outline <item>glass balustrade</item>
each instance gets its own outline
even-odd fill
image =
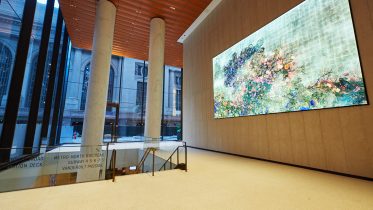
[[[100,145],[94,145],[86,146],[79,144],[66,144],[58,146],[41,146],[39,150],[31,155],[23,155],[23,158],[12,159],[8,162],[0,164],[0,192],[4,192],[18,190],[54,186],[77,183],[89,181],[96,181],[108,179],[112,179],[116,176],[143,173],[154,174],[155,172],[179,168],[180,169],[187,170],[182,166],[186,164],[186,147],[185,142],[178,142],[174,141],[168,142],[160,141],[160,139],[154,139],[143,137],[140,141],[134,142],[118,143],[110,142]],[[25,150],[29,150],[36,151],[32,148],[13,147],[5,150],[10,150],[10,153],[25,154]],[[43,139],[42,142],[48,142],[48,139]]]

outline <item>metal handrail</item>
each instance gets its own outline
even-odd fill
[[[183,146],[178,146],[173,152],[170,156],[160,168],[159,171],[161,171],[163,167],[164,171],[166,168],[167,163],[170,162],[170,169],[172,166],[172,158],[175,153],[177,153],[177,165],[179,165],[179,149],[180,147],[184,147],[185,151],[185,171],[187,171],[187,149],[186,142],[183,142]]]
[[[113,149],[110,163],[110,166],[112,170],[112,182],[115,182],[116,170],[115,165],[116,167],[116,151],[117,150]]]
[[[144,154],[141,159],[137,166],[136,165],[136,170],[139,172],[144,165],[144,163],[149,154],[151,150],[151,148],[147,148],[144,153]]]

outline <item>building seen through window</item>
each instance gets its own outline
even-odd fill
[[[1,106],[5,106],[6,105],[2,103],[3,96],[7,95],[7,91],[9,82],[9,78],[13,61],[13,58],[10,49],[5,45],[1,42],[0,43],[0,102]]]
[[[110,67],[110,72],[108,84],[107,101],[119,104],[119,115],[116,114],[116,109],[112,107],[107,107],[105,127],[105,134],[112,134],[111,126],[118,116],[118,124],[117,133],[121,141],[131,141],[141,138],[144,134],[144,128],[146,113],[146,102],[148,71],[148,65],[147,61],[116,56],[112,56]],[[91,51],[72,47],[68,58],[66,67],[68,72],[67,77],[66,95],[61,103],[65,106],[61,112],[62,116],[61,121],[58,125],[60,131],[61,143],[79,143],[82,132],[90,73]],[[2,0],[0,6],[0,124],[3,121],[15,59],[20,28],[22,20],[24,1],[16,1]],[[25,141],[25,134],[33,98],[33,92],[36,81],[38,61],[46,6],[46,1],[42,2],[38,1],[36,7],[26,64],[24,77],[22,82],[22,88],[17,116],[17,123],[14,138],[14,147],[21,147]],[[165,65],[164,72],[163,110],[162,135],[163,140],[173,140],[180,139],[181,111],[181,69]],[[48,87],[55,40],[57,20],[59,8],[54,7],[50,33],[45,62],[45,67],[42,82],[35,137],[39,138],[43,119],[45,104],[48,99],[47,92]],[[64,29],[64,23],[62,23],[62,29],[56,69],[56,78],[53,84],[54,90],[51,95],[50,120],[52,120],[57,83],[62,78],[58,78]],[[37,139],[34,145],[38,145],[41,140]]]
[[[115,56],[112,56],[111,62],[107,101],[119,104],[118,124],[117,133],[119,141],[131,141],[141,139],[144,134],[144,130],[146,111],[146,102],[148,67],[148,62],[140,60]],[[62,122],[61,143],[79,143],[83,128],[85,106],[87,98],[87,94],[90,71],[90,66],[91,52],[86,50],[76,48],[72,48],[69,64],[69,76],[67,86],[67,92],[64,111],[64,116]],[[165,79],[163,111],[162,136],[163,140],[174,140],[181,139],[181,69],[169,66],[165,66]],[[108,106],[106,114],[105,134],[110,135],[112,131],[112,126],[117,116],[114,108]]]
[[[146,63],[144,67],[144,63],[142,62],[136,62],[135,65],[135,75],[139,76],[143,76],[147,77],[148,75],[148,66]]]
[[[85,108],[87,97],[88,86],[90,71],[90,63],[88,63],[85,67],[84,69],[83,78],[82,90],[81,95],[80,110],[85,110]],[[110,67],[109,83],[108,88],[107,102],[111,102],[113,101],[114,77],[114,71],[112,67]],[[109,107],[108,110],[111,110]]]
[[[146,99],[147,83],[145,82],[137,82],[136,100],[136,105],[139,105],[146,104]]]

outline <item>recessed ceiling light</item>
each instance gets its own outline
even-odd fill
[[[176,10],[176,8],[172,6],[168,7],[173,10]]]

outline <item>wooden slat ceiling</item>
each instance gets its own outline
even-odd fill
[[[144,60],[148,60],[149,32],[150,20],[154,17],[160,17],[164,19],[166,23],[165,52],[165,64],[173,66],[182,67],[182,45],[176,42],[178,39],[208,5],[212,0],[117,0],[113,1],[117,7],[116,19],[113,46],[113,54],[121,56]],[[64,17],[71,40],[74,47],[91,50],[93,37],[95,14],[96,4],[96,0],[59,0],[61,10]]]

